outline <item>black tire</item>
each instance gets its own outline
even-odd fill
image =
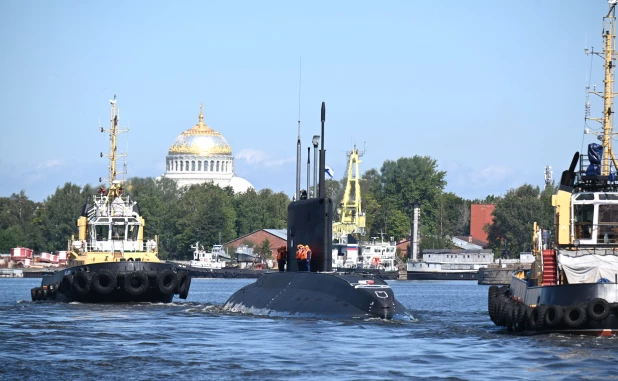
[[[551,305],[547,307],[545,314],[544,321],[546,327],[554,327],[558,325],[563,320],[564,312],[562,307],[558,305]]]
[[[526,307],[528,306],[521,304],[516,305],[517,317],[514,323],[513,328],[515,332],[521,332],[525,331],[528,312],[527,309],[530,307]]]
[[[492,321],[495,322],[496,318],[496,312],[495,310],[497,298],[498,287],[494,285],[493,285],[489,287],[488,292],[488,313]]]
[[[142,294],[147,291],[149,284],[148,278],[145,272],[141,271],[134,271],[125,275],[124,283],[124,287],[127,293],[134,296],[138,296]]]
[[[506,324],[506,313],[507,299],[503,296],[499,296],[498,300],[499,302],[497,316],[497,320],[496,325],[501,326],[505,326]]]
[[[586,320],[587,316],[586,310],[583,306],[577,305],[572,305],[574,306],[569,306],[564,309],[564,315],[563,320],[566,325],[570,328],[577,328],[584,324]]]
[[[73,276],[73,282],[72,287],[75,294],[79,296],[83,296],[87,294],[90,290],[92,282],[91,281],[91,274],[87,272],[83,271],[77,271]]]
[[[542,330],[545,326],[545,315],[547,310],[547,306],[545,305],[540,305],[536,307],[537,312],[536,316],[535,327],[536,330]]]
[[[66,274],[68,275],[64,275],[64,276],[61,283],[61,288],[63,293],[68,295],[72,290],[73,276],[74,275]]]
[[[117,275],[109,270],[105,269],[100,269],[93,274],[92,279],[92,289],[97,293],[101,295],[106,295],[112,292],[117,286]]]
[[[173,270],[169,269],[165,269],[159,273],[156,278],[156,284],[161,292],[165,295],[173,294],[176,288],[178,279],[176,274]]]
[[[41,294],[42,296],[42,300],[47,300],[48,296],[48,291],[47,289],[43,289]]]
[[[587,308],[587,315],[591,320],[600,321],[606,319],[610,311],[610,307],[607,301],[601,298],[596,298],[588,303]]]
[[[538,308],[536,307],[528,307],[526,313],[525,322],[526,320],[526,329],[531,330],[535,330],[537,329],[536,324],[536,322],[538,318]]]
[[[191,282],[191,277],[184,271],[179,271],[177,277],[177,286],[179,298],[183,299],[187,298]]]
[[[506,312],[505,316],[506,320],[506,326],[508,327],[512,327],[513,323],[514,307],[513,303],[509,300],[507,300],[506,303]]]
[[[37,302],[38,300],[42,300],[42,289],[40,288],[36,288],[36,298]]]

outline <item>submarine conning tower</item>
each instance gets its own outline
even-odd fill
[[[296,259],[297,244],[309,245],[311,249],[310,272],[317,272],[332,271],[332,234],[333,210],[332,199],[325,197],[325,151],[324,146],[325,102],[321,104],[321,134],[319,156],[319,191],[315,198],[300,199],[298,188],[296,200],[288,205],[287,232],[287,249],[288,254],[286,271],[299,271]],[[300,166],[297,162],[296,184],[300,184]],[[300,148],[300,131],[299,129],[298,146]],[[300,160],[299,154],[296,161]],[[311,176],[308,171],[307,176]],[[309,189],[306,194],[310,194]]]

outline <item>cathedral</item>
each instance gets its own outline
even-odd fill
[[[175,180],[179,187],[208,182],[224,187],[231,186],[235,193],[242,193],[253,187],[251,183],[244,179],[234,175],[234,159],[230,145],[222,135],[204,123],[203,107],[201,104],[198,123],[178,136],[170,148],[166,160],[166,171],[164,176]]]

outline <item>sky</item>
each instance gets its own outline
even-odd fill
[[[0,0],[0,198],[24,190],[31,199],[41,202],[66,182],[94,185],[107,176],[107,162],[99,153],[108,150],[109,139],[97,129],[109,125],[109,100],[117,94],[121,125],[131,130],[120,139],[120,147],[128,150],[128,177],[160,176],[165,170],[165,157],[176,136],[197,123],[200,102],[204,104],[204,121],[224,136],[233,149],[236,174],[250,181],[257,189],[270,188],[292,196],[295,190],[295,162],[300,79],[300,113],[304,172],[306,167],[306,151],[313,135],[320,134],[320,105],[326,101],[325,161],[340,179],[346,168],[346,153],[355,145],[365,149],[360,170],[379,169],[384,161],[423,154],[436,159],[440,170],[446,171],[447,190],[468,199],[502,194],[525,183],[542,186],[545,166],[552,166],[555,180],[570,163],[573,154],[595,138],[583,133],[587,82],[602,88],[602,60],[584,55],[584,47],[601,49],[602,18],[608,11],[607,0],[437,1],[323,1],[301,2],[206,1],[56,2]],[[591,97],[591,117],[603,115],[600,102]]]

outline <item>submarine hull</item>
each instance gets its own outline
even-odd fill
[[[242,288],[232,295],[223,306],[223,310],[258,315],[290,317],[304,317],[354,319],[381,318],[381,319],[412,320],[413,318],[404,306],[395,299],[393,291],[388,284],[381,279],[370,275],[341,275],[333,273],[298,272],[265,273],[253,283]]]

